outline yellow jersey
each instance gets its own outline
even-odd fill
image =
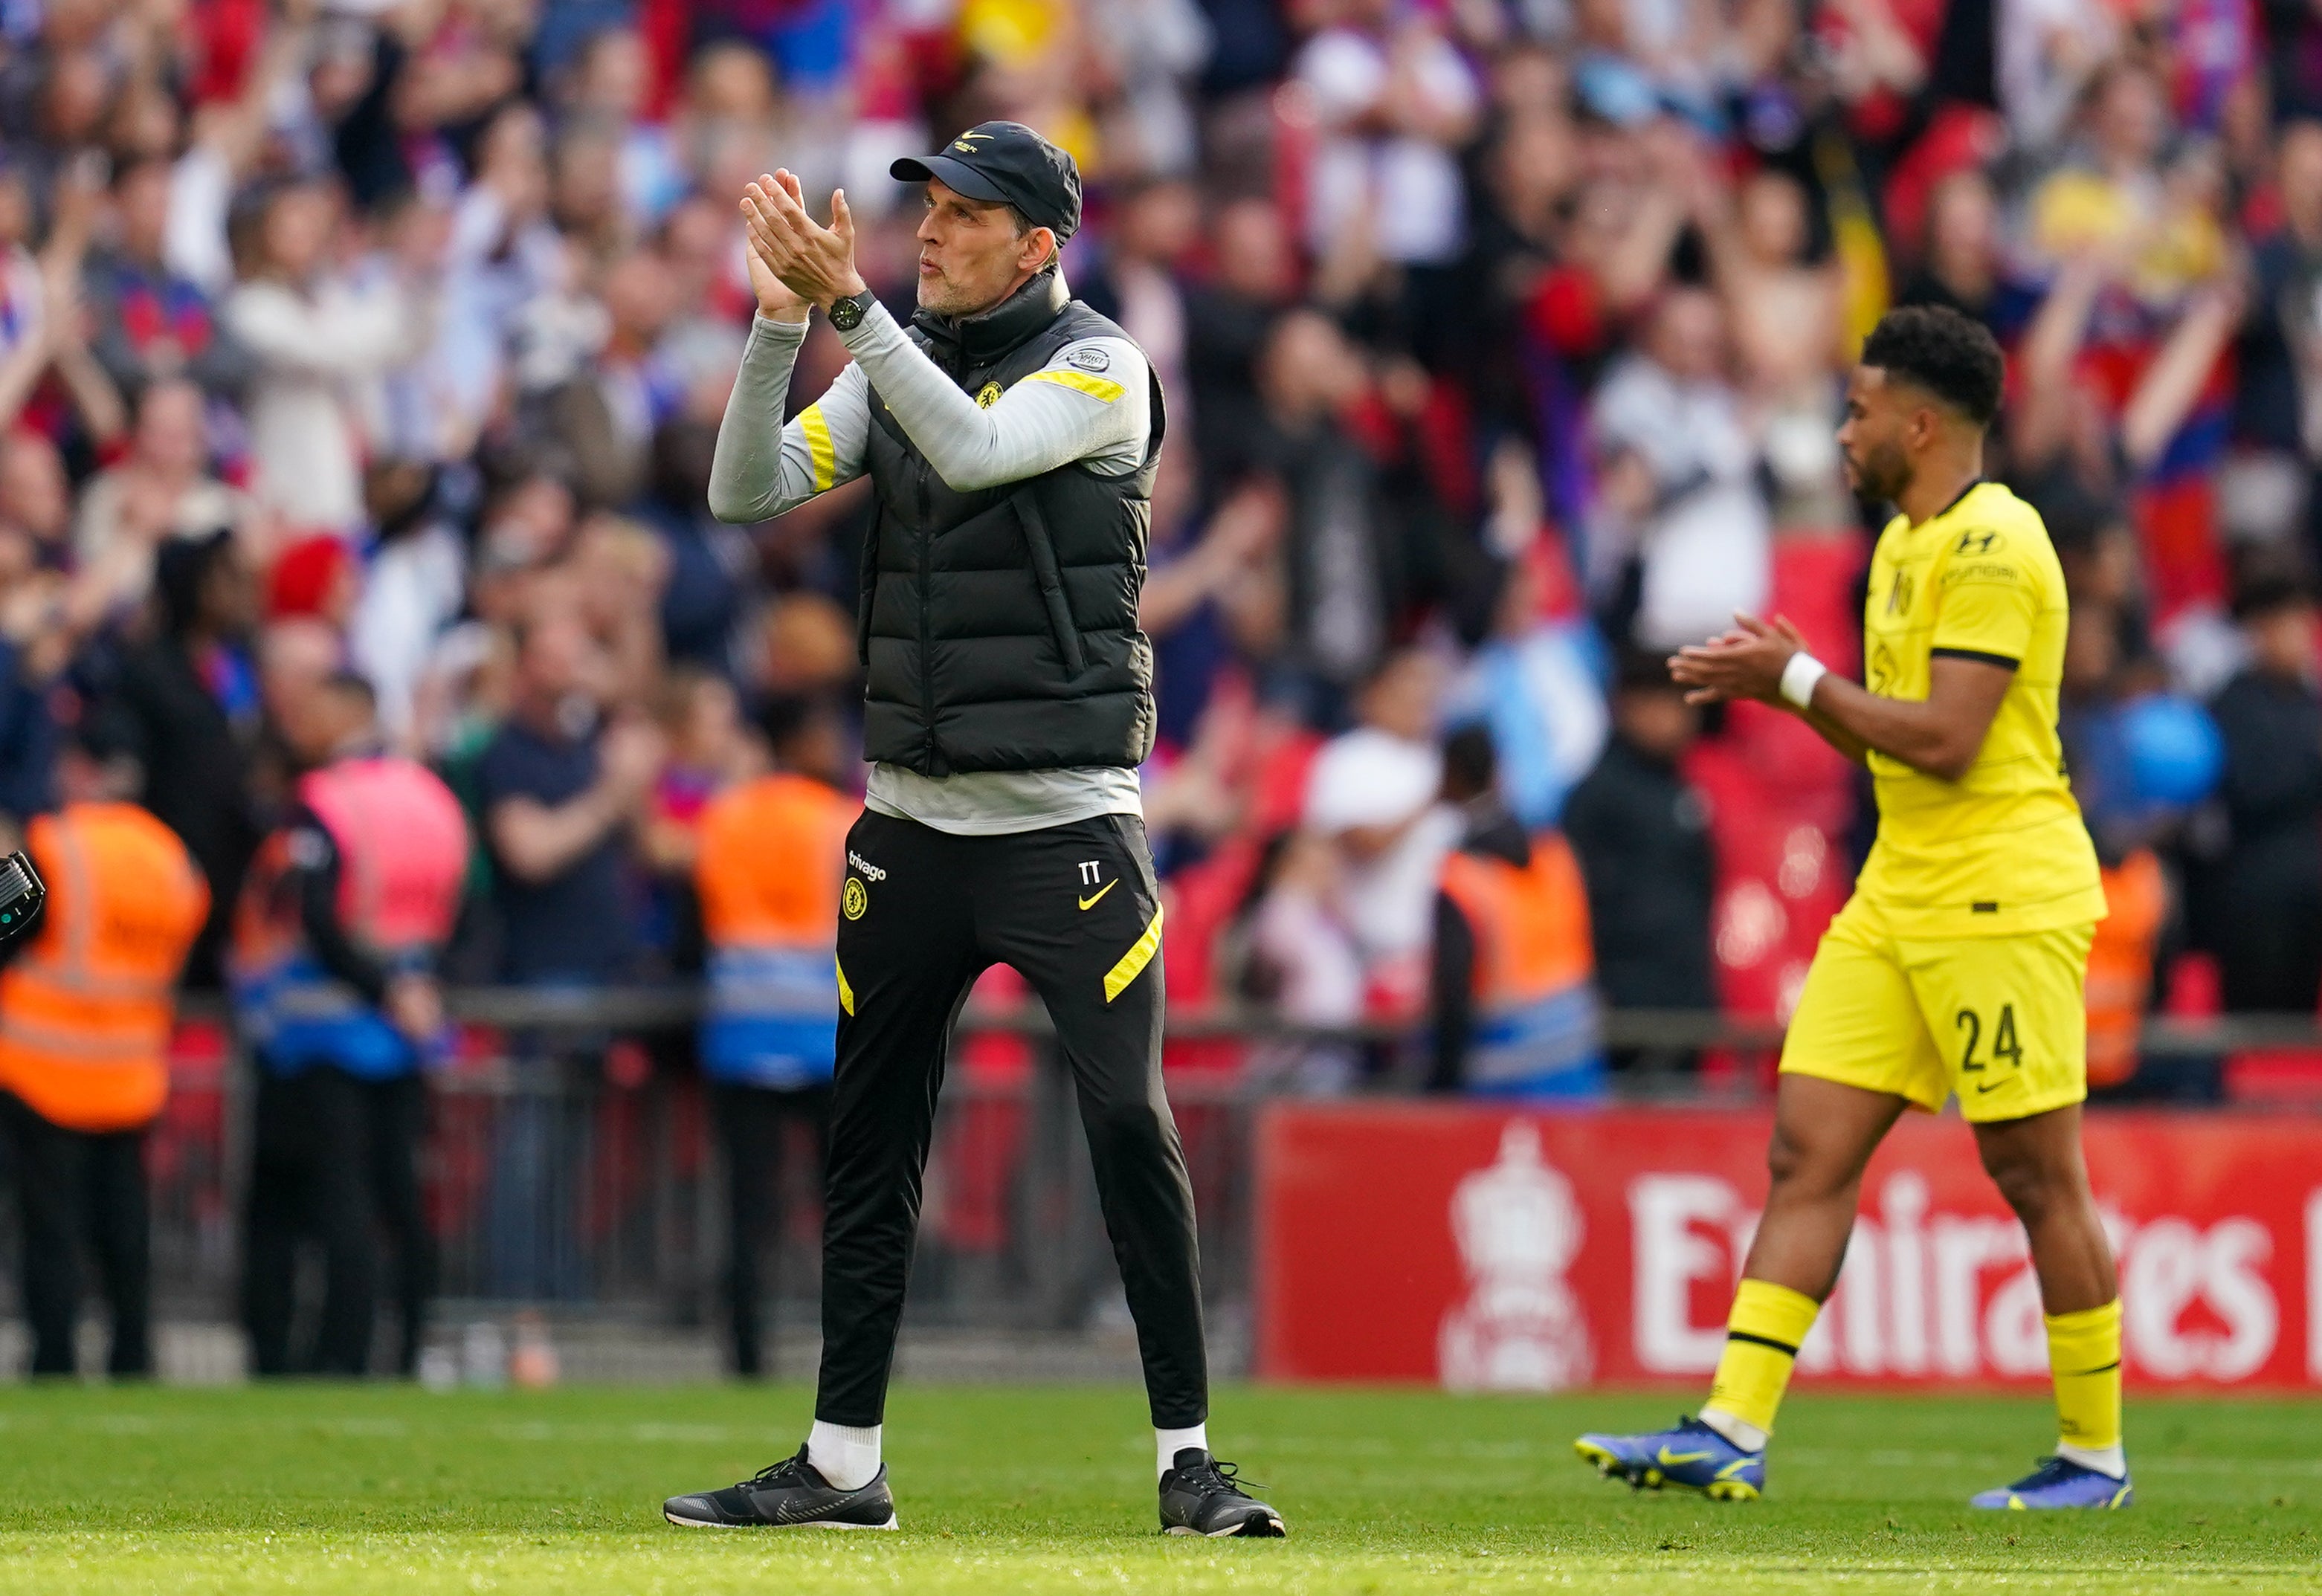
[[[1870,692],[1896,699],[1924,700],[1933,656],[1952,655],[2010,666],[2014,677],[1973,764],[1957,782],[1942,780],[1874,751],[1869,756],[1879,818],[1877,836],[1856,891],[1879,907],[1897,937],[1936,938],[2016,935],[2098,921],[2107,912],[2098,864],[2064,770],[2056,722],[2070,609],[2061,567],[2039,515],[2003,486],[1986,482],[1973,486],[1947,509],[1915,527],[1899,515],[1884,529],[1874,552],[1865,612],[1864,679]]]

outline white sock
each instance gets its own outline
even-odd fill
[[[2066,1460],[2116,1479],[2125,1479],[2126,1472],[2124,1446],[2117,1443],[2106,1448],[2090,1448],[2060,1441],[2055,1453]]]
[[[882,1426],[845,1427],[815,1420],[808,1440],[809,1462],[834,1488],[854,1491],[870,1483],[880,1471]]]
[[[1174,1466],[1176,1453],[1189,1447],[1208,1451],[1206,1426],[1205,1422],[1185,1428],[1156,1428],[1156,1476],[1166,1474]]]
[[[1769,1432],[1732,1415],[1714,1408],[1705,1407],[1698,1413],[1699,1421],[1718,1433],[1745,1452],[1756,1453],[1764,1451],[1769,1439]]]

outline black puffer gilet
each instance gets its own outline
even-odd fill
[[[967,493],[948,487],[873,392],[867,461],[877,500],[864,553],[857,643],[866,674],[865,757],[936,778],[964,771],[1139,765],[1150,752],[1156,732],[1151,646],[1137,625],[1150,522],[1150,497],[1164,433],[1163,394],[1152,378],[1150,437],[1140,467],[1128,475],[1102,476],[1076,462],[1021,481]],[[1090,337],[1127,338],[1120,327],[1069,296],[1053,268],[988,313],[962,319],[917,315],[907,333],[971,397],[1001,390],[1049,364],[1064,345]]]

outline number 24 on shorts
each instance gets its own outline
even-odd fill
[[[1989,1061],[2004,1061],[2009,1068],[2021,1068],[2023,1048],[2018,1041],[2014,1003],[2001,1005],[1991,1030],[1988,1055],[1979,1054],[1986,1030],[1985,1021],[1979,1011],[1962,1007],[1954,1017],[1955,1026],[1964,1036],[1960,1067],[1962,1072],[1979,1072],[1985,1071]]]

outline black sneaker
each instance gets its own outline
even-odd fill
[[[869,1483],[851,1491],[834,1487],[808,1461],[808,1451],[803,1446],[796,1455],[767,1467],[752,1479],[722,1490],[672,1497],[663,1503],[663,1515],[671,1524],[689,1528],[802,1528],[836,1529],[895,1529],[898,1522],[884,1465]]]
[[[1160,1521],[1165,1533],[1182,1536],[1281,1537],[1287,1532],[1282,1518],[1273,1507],[1247,1494],[1237,1482],[1234,1464],[1217,1462],[1207,1450],[1188,1447],[1176,1453],[1172,1467],[1158,1481]]]

